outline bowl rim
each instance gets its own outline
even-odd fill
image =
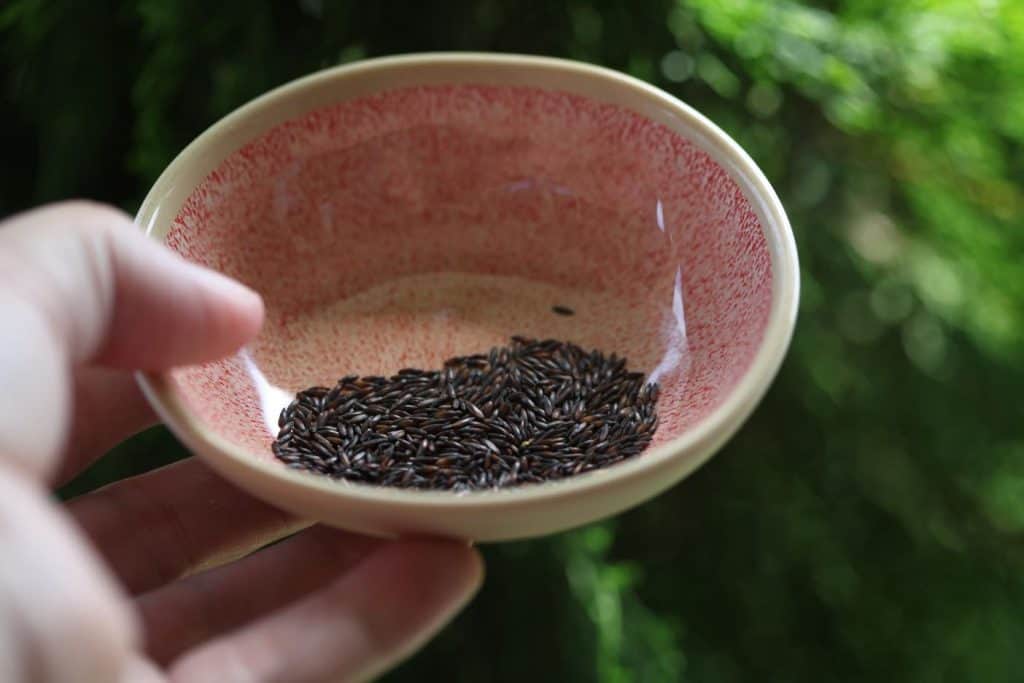
[[[136,372],[137,383],[161,420],[186,447],[225,475],[239,466],[253,475],[270,477],[338,497],[394,506],[425,506],[506,507],[583,494],[594,494],[645,474],[679,458],[690,456],[683,476],[700,467],[741,426],[760,401],[778,373],[790,345],[796,321],[799,299],[799,266],[795,241],[786,212],[767,178],[744,149],[712,121],[681,100],[652,85],[616,70],[567,59],[506,53],[438,52],[406,54],[368,59],[324,69],[283,84],[250,101],[221,118],[186,146],[160,175],[147,194],[136,216],[136,224],[151,237],[160,205],[173,188],[176,176],[213,141],[251,116],[327,82],[410,68],[519,68],[603,81],[606,87],[645,100],[658,110],[670,111],[691,140],[732,176],[759,217],[771,258],[772,290],[768,324],[752,361],[721,403],[707,416],[679,436],[613,466],[577,476],[526,486],[454,493],[447,490],[425,490],[366,485],[334,480],[286,468],[258,457],[220,436],[188,411],[172,389],[166,372]],[[619,103],[647,118],[647,114]],[[574,93],[572,87],[559,88]]]

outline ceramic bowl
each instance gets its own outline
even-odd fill
[[[375,535],[434,534],[481,541],[534,537],[577,526],[623,511],[669,488],[708,459],[747,418],[778,370],[793,331],[798,295],[797,255],[784,209],[756,164],[726,134],[686,104],[629,76],[584,64],[545,58],[473,54],[434,54],[378,59],[327,70],[285,85],[247,104],[211,127],[180,154],[159,178],[139,210],[138,221],[148,234],[191,260],[231,275],[262,293],[267,307],[266,325],[251,347],[220,362],[139,377],[144,390],[165,422],[187,446],[235,484],[284,510],[343,528]],[[606,469],[554,482],[459,494],[352,484],[288,469],[270,453],[280,411],[298,390],[353,374],[388,375],[405,366],[436,368],[448,357],[484,351],[516,335],[562,339],[621,355],[661,384],[660,425],[646,452]],[[570,307],[572,316],[555,314],[553,306]]]

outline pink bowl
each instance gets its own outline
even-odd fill
[[[788,222],[776,195],[750,158],[715,125],[667,94],[621,74],[585,65],[542,58],[466,54],[389,58],[328,70],[286,85],[240,108],[199,137],[164,171],[137,216],[146,231],[189,259],[229,274],[261,292],[267,305],[267,323],[253,346],[222,362],[139,378],[148,396],[179,438],[228,478],[258,496],[302,516],[372,534],[431,533],[481,540],[519,538],[558,531],[621,511],[667,488],[702,463],[735,431],[760,399],[780,365],[792,333],[798,295],[797,257]],[[404,366],[439,367],[445,358],[504,344],[512,334],[563,339],[623,356],[662,385],[659,428],[648,451],[617,466],[558,482],[466,494],[402,490],[333,481],[289,470],[270,451],[280,410],[303,387],[332,384],[346,374],[392,374]],[[569,306],[575,315],[557,315],[552,306]]]

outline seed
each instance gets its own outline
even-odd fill
[[[646,383],[643,374],[628,371],[625,358],[582,349],[568,342],[513,337],[509,346],[492,348],[486,353],[448,359],[441,370],[401,369],[392,378],[346,376],[333,387],[312,387],[300,393],[279,415],[279,436],[272,446],[272,453],[288,467],[355,482],[400,487],[463,490],[524,485],[583,473],[639,455],[648,445],[657,427],[658,384]]]

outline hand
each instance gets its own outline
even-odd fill
[[[262,302],[256,294],[229,279],[187,263],[140,234],[119,211],[77,201],[41,209],[0,222],[0,670],[0,681],[138,682],[145,681],[230,682],[364,680],[390,666],[421,644],[464,604],[479,585],[482,570],[478,554],[462,543],[427,540],[387,542],[317,527],[301,530],[301,523],[229,486],[194,459],[113,484],[62,506],[54,502],[48,489],[67,480],[119,441],[156,421],[127,371],[154,370],[215,359],[231,352],[257,334],[263,316]],[[294,537],[256,554],[251,551],[292,533]]]

